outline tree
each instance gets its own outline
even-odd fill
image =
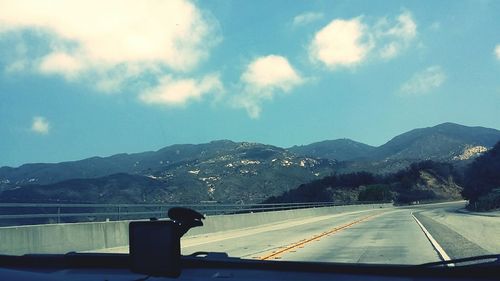
[[[374,184],[376,185],[371,185],[366,187],[364,190],[360,191],[359,195],[358,196],[358,201],[371,202],[376,202],[374,201],[382,202],[391,201],[393,198],[389,185],[381,184]]]

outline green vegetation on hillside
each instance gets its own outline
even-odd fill
[[[500,208],[500,141],[493,148],[478,158],[472,163],[467,168],[464,175],[464,189],[462,193],[465,198],[469,200],[468,208],[472,210],[483,211]]]
[[[424,161],[412,164],[407,168],[391,175],[376,175],[366,172],[362,172],[329,176],[301,185],[297,188],[286,192],[279,196],[269,198],[264,202],[269,203],[302,202],[323,202],[352,203],[362,201],[376,201],[380,202],[393,201],[400,204],[406,204],[414,202],[460,199],[460,187],[454,182],[460,177],[451,164],[428,161]]]

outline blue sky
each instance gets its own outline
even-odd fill
[[[500,128],[500,1],[293,1],[177,1],[51,1],[2,1],[0,5],[0,165],[16,166],[32,162],[58,162],[89,157],[154,150],[175,143],[201,143],[219,139],[259,142],[283,147],[345,137],[373,145],[380,145],[396,135],[414,128],[431,126],[445,122]]]

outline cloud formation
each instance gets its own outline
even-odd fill
[[[272,100],[277,93],[287,93],[305,81],[297,72],[285,57],[277,55],[269,55],[257,58],[248,64],[245,71],[240,78],[243,90],[242,93],[235,98],[235,102],[236,106],[245,108],[251,118],[257,118],[260,116],[262,103],[266,100]]]
[[[223,86],[217,74],[212,74],[206,76],[199,80],[193,79],[174,79],[171,75],[167,75],[161,78],[159,85],[155,87],[146,90],[141,93],[139,97],[142,102],[149,104],[158,104],[170,106],[183,105],[192,100],[200,100],[205,95],[223,92]]]
[[[406,82],[402,85],[400,89],[400,93],[404,95],[411,95],[413,96],[426,94],[437,88],[443,84],[446,79],[446,75],[441,67],[436,65],[437,66],[431,66],[422,71],[416,73]]]
[[[9,59],[6,60],[7,63],[4,68],[4,71],[9,74],[23,71],[27,70],[30,65],[30,61],[27,58],[27,46],[22,41],[13,46],[9,53],[5,54]],[[0,24],[0,40],[1,38],[1,26]],[[0,56],[4,55],[0,51]]]
[[[336,69],[340,67],[353,67],[362,63],[372,54],[376,57],[386,60],[391,59],[397,56],[406,48],[407,48],[417,35],[417,26],[410,12],[404,10],[394,21],[387,18],[378,19],[374,24],[368,23],[362,16],[350,19],[335,19],[318,31],[315,35],[309,46],[309,55],[313,61],[318,61],[330,69]]]
[[[409,44],[417,35],[417,26],[413,19],[411,14],[407,11],[405,11],[397,17],[395,23],[392,23],[386,18],[381,19],[376,25],[374,31],[374,36],[381,45],[379,52],[380,56],[384,59],[389,59],[398,55],[402,50],[406,48]]]
[[[84,68],[84,62],[80,59],[69,54],[64,52],[52,52],[41,59],[39,66],[39,70],[44,73],[49,74],[59,74],[65,77],[66,79],[71,80],[75,79],[78,75],[80,71]]]
[[[497,59],[500,60],[500,44],[497,44],[494,51],[495,54]]]
[[[46,118],[41,116],[36,116],[34,117],[33,118],[31,127],[31,131],[35,133],[44,135],[48,134],[50,129],[50,125]]]
[[[304,12],[294,17],[292,24],[294,26],[299,26],[306,25],[312,22],[322,19],[324,16],[324,14],[323,13],[313,12]]]
[[[100,90],[115,90],[125,80],[135,75],[160,69],[183,73],[193,70],[201,61],[207,57],[211,48],[220,41],[216,23],[188,0],[156,1],[115,0],[101,1],[97,0],[77,1],[53,0],[49,5],[45,1],[31,0],[14,0],[12,1],[2,1],[0,12],[0,32],[9,32],[30,29],[46,35],[49,42],[49,51],[40,57],[31,58],[40,73],[51,75],[58,74],[69,80],[78,79],[92,74],[91,79],[99,82],[112,78],[116,87],[104,86]],[[11,69],[21,69],[21,63],[11,65]]]
[[[309,51],[312,58],[321,62],[330,68],[334,68],[338,66],[352,66],[362,61],[371,48],[371,44],[364,36],[366,26],[362,23],[360,18],[355,18],[350,20],[345,20],[337,19],[332,21],[315,34],[314,38],[309,48]]]

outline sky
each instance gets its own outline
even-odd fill
[[[89,157],[156,150],[168,145],[182,143],[203,143],[220,139],[256,142],[286,147],[330,139],[347,138],[377,146],[408,130],[449,122],[500,129],[500,1],[263,1],[174,1],[94,0],[78,1],[56,0],[0,0],[0,166],[18,166],[25,163],[70,161]]]

